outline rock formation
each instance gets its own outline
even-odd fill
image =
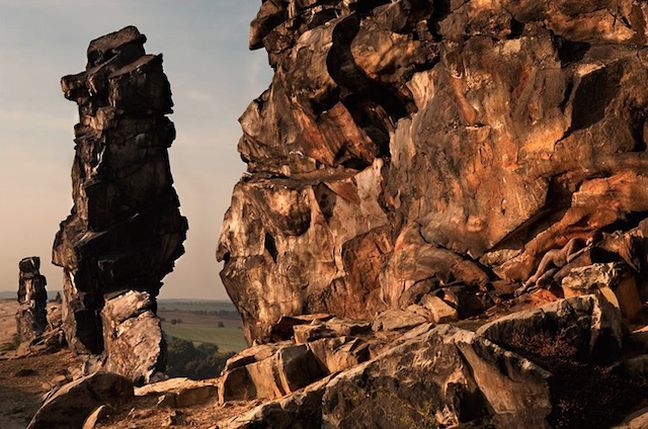
[[[648,177],[648,4],[631,0],[487,0],[326,0],[265,0],[251,25],[250,48],[265,48],[275,75],[269,89],[250,105],[240,120],[244,132],[238,147],[248,171],[235,187],[217,250],[223,283],[243,318],[246,337],[253,347],[230,359],[220,380],[220,401],[264,399],[265,403],[220,425],[227,428],[308,428],[495,427],[499,428],[606,427],[622,421],[647,395],[643,366],[647,354],[645,302],[648,298]]]
[[[147,38],[134,27],[126,28],[91,41],[87,53],[88,63],[84,72],[63,77],[61,83],[65,97],[78,104],[80,121],[75,127],[76,153],[72,173],[74,207],[56,237],[53,250],[53,263],[64,268],[64,327],[69,344],[76,352],[98,354],[105,350],[106,368],[126,374],[134,380],[146,380],[163,366],[163,342],[155,302],[163,277],[173,270],[175,260],[183,254],[188,221],[181,216],[170,170],[168,151],[175,137],[174,125],[165,115],[172,113],[171,89],[162,67],[162,55],[147,55],[143,46]],[[145,353],[133,353],[135,344],[146,345]]]
[[[272,327],[282,315],[326,312],[345,317],[371,319],[386,309],[404,309],[428,293],[456,285],[474,295],[559,284],[570,268],[596,263],[619,262],[644,291],[646,281],[636,275],[645,265],[644,253],[637,253],[641,240],[629,232],[644,219],[648,208],[647,166],[648,60],[644,47],[648,42],[648,5],[631,0],[569,1],[443,1],[421,0],[363,1],[266,0],[251,25],[250,48],[265,47],[275,73],[271,86],[243,113],[239,150],[248,167],[246,176],[236,185],[217,251],[218,260],[225,260],[222,280],[243,317],[248,340],[268,341]]]
[[[40,257],[29,257],[22,259],[19,263],[19,279],[18,300],[19,306],[16,314],[17,334],[19,342],[30,342],[38,338],[44,333],[48,326],[47,311],[47,303],[46,278],[40,272]]]

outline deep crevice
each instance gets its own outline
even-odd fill
[[[558,56],[562,66],[565,67],[570,64],[575,63],[582,60],[591,47],[591,44],[583,42],[575,42],[567,40],[559,36],[553,36],[557,47]]]
[[[362,128],[376,145],[381,155],[388,153],[389,133],[395,122],[413,112],[415,108],[412,100],[400,93],[396,88],[371,79],[357,66],[351,51],[351,44],[360,30],[360,15],[353,14],[339,22],[333,32],[333,43],[327,58],[327,67],[332,78],[341,88],[340,98],[358,126]]]
[[[268,252],[272,258],[275,263],[277,262],[278,253],[275,242],[274,237],[270,234],[266,232],[264,242],[264,247]]]

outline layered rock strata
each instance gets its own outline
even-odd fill
[[[17,335],[18,342],[30,342],[40,337],[48,329],[46,278],[40,272],[40,257],[29,257],[22,259],[19,263],[19,278],[18,301],[19,305],[16,313]]]
[[[248,340],[269,341],[272,327],[281,316],[325,312],[345,317],[371,319],[383,310],[404,310],[414,298],[453,284],[469,288],[474,295],[540,286],[559,286],[569,269],[594,263],[621,262],[628,277],[645,291],[643,241],[629,233],[648,213],[646,137],[648,104],[647,5],[632,0],[568,1],[434,1],[430,0],[352,1],[264,0],[250,31],[250,48],[265,48],[275,73],[270,88],[249,106],[240,120],[244,132],[238,148],[248,168],[245,177],[236,185],[216,255],[226,263],[221,278],[243,317]]]
[[[70,215],[61,225],[53,246],[53,263],[64,268],[64,327],[69,344],[75,352],[97,354],[105,351],[108,368],[125,374],[134,379],[148,379],[151,373],[162,368],[164,347],[155,302],[163,277],[173,270],[175,260],[183,254],[188,221],[180,214],[178,197],[173,187],[168,151],[175,137],[174,125],[166,115],[172,113],[171,89],[162,66],[162,55],[146,54],[144,47],[146,37],[133,26],[91,41],[87,53],[88,62],[84,73],[62,77],[61,85],[66,98],[78,104],[80,121],[75,127],[75,156],[72,172],[74,206]],[[143,344],[155,343],[142,354],[133,352],[131,345]]]

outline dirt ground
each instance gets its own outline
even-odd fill
[[[24,429],[40,406],[42,402],[42,397],[56,385],[65,382],[65,376],[67,368],[78,363],[76,357],[66,349],[54,354],[8,360],[0,360],[0,429]]]
[[[65,384],[70,369],[81,364],[80,360],[66,349],[54,354],[18,358],[8,358],[14,346],[14,336],[16,332],[15,317],[17,303],[12,300],[0,300],[0,351],[4,350],[5,354],[0,353],[0,429],[24,429],[29,423],[32,417],[41,405],[45,394],[58,385]],[[107,429],[156,429],[167,427],[209,429],[217,427],[217,422],[244,412],[258,403],[252,402],[238,404],[234,403],[223,406],[219,405],[216,398],[206,404],[177,410],[157,406],[158,397],[138,397],[132,402],[112,411],[105,422],[96,427]],[[203,323],[214,323],[213,316],[182,314],[176,314],[171,315]]]
[[[77,358],[66,349],[54,354],[13,359],[6,356],[0,358],[0,429],[24,429],[40,406],[42,402],[42,397],[56,385],[66,382],[65,375],[70,367],[81,364]],[[9,351],[14,348],[14,336],[16,332],[15,315],[17,304],[14,300],[0,300],[0,350]]]
[[[16,326],[15,315],[18,305],[15,300],[0,300],[0,346],[13,342],[13,337],[16,332]]]

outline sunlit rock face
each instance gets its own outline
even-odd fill
[[[345,317],[371,319],[380,311],[407,307],[416,291],[461,285],[477,294],[511,289],[532,279],[560,283],[565,263],[588,265],[605,253],[622,261],[623,251],[610,252],[608,232],[632,230],[648,212],[648,181],[645,177],[648,103],[647,4],[630,0],[569,1],[507,0],[438,1],[426,0],[362,1],[265,0],[251,26],[250,48],[265,48],[275,73],[271,86],[241,116],[243,134],[238,149],[249,170],[235,188],[218,247],[217,258],[226,262],[221,278],[242,315],[248,340],[268,341],[272,325],[283,315],[325,312]],[[599,243],[606,249],[573,262],[572,254]]]
[[[140,317],[145,313],[155,317],[156,306],[155,302],[163,277],[173,270],[175,260],[183,254],[188,221],[180,214],[178,197],[173,187],[168,150],[175,137],[174,125],[166,115],[173,112],[170,86],[162,67],[162,55],[147,55],[143,46],[147,38],[134,27],[127,27],[91,42],[87,51],[88,63],[85,72],[64,77],[61,82],[65,97],[79,105],[79,122],[75,127],[75,156],[72,173],[74,207],[56,237],[53,250],[53,263],[64,268],[64,314],[66,335],[72,348],[79,353],[101,353],[105,347],[114,368],[122,367],[111,358],[110,346],[121,343],[118,338],[126,330],[114,328],[125,323],[134,324],[140,319],[145,320],[146,326],[159,331],[159,322]],[[120,298],[130,291],[138,291],[137,300]],[[102,308],[114,298],[121,301],[102,313]],[[116,308],[120,308],[118,320],[109,320]],[[150,334],[161,342],[160,332]],[[133,309],[133,314],[123,314],[125,309]],[[135,339],[129,338],[126,343],[138,343]]]

